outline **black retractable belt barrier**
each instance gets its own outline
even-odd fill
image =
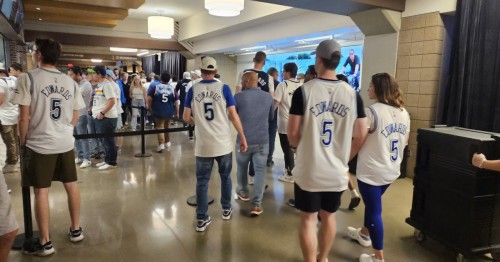
[[[153,155],[150,153],[146,153],[145,150],[145,132],[144,134],[145,128],[144,118],[145,116],[146,110],[144,106],[141,106],[140,108],[141,128],[141,153],[139,153],[135,154],[135,157],[149,157]]]

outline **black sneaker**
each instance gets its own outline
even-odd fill
[[[68,231],[69,240],[72,242],[78,242],[83,240],[84,238],[84,236],[82,228],[80,226],[78,230],[71,230],[71,226]]]
[[[267,166],[270,167],[274,165],[274,161],[272,160],[268,160],[267,162]]]
[[[39,239],[35,239],[32,246],[27,250],[23,250],[23,253],[26,254],[34,255],[39,256],[48,256],[54,253],[55,251],[51,243],[51,241],[49,241],[42,245],[41,243],[40,245]]]
[[[208,218],[204,220],[197,220],[196,230],[197,232],[201,232],[205,231],[208,226],[211,222],[211,218],[209,215]]]
[[[354,210],[354,208],[355,208],[360,204],[361,198],[359,197],[352,197],[348,208],[350,209],[348,210]]]
[[[234,209],[231,208],[227,209],[223,209],[222,214],[222,218],[223,220],[227,220],[231,219],[232,214],[233,210]]]
[[[295,207],[295,200],[293,199],[289,199],[287,203],[289,206],[294,207]]]

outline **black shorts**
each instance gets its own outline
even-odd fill
[[[340,206],[341,198],[343,191],[339,192],[311,192],[301,189],[295,182],[294,186],[295,202],[295,207],[300,210],[304,212],[311,213],[319,212],[320,209],[330,213],[335,213]]]
[[[27,147],[25,147],[22,166],[23,170],[23,175],[22,182],[23,186],[32,186],[35,188],[46,188],[50,187],[52,181],[59,181],[63,183],[76,182],[77,178],[76,166],[74,161],[75,155],[73,150],[64,153],[56,154],[49,154],[47,155],[38,153]]]

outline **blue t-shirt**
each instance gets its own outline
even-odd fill
[[[120,100],[122,104],[125,104],[127,100],[126,99],[124,92],[124,86],[122,80],[118,78],[116,81],[116,82],[120,88],[120,93],[121,91],[120,99],[122,100]]]
[[[175,113],[175,104],[176,98],[174,90],[174,87],[167,84],[158,84],[152,88],[148,94],[148,96],[152,97],[152,104],[151,106],[153,117],[163,119],[172,117]]]
[[[270,95],[259,88],[257,87],[247,89],[235,95],[236,106],[244,131],[248,145],[257,145],[269,143],[269,122],[274,116],[274,102]],[[238,135],[237,141],[239,144],[240,138]]]

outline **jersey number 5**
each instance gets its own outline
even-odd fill
[[[168,102],[168,94],[162,94],[162,103],[164,103]]]
[[[52,98],[51,100],[51,104],[50,115],[51,119],[56,121],[60,119],[61,115],[61,108],[60,103],[61,105],[61,99]]]
[[[323,120],[322,125],[322,130],[321,141],[323,146],[328,146],[331,144],[333,136],[333,121],[329,120]]]
[[[398,158],[399,153],[398,150],[398,139],[392,139],[390,142],[390,152],[391,150],[390,157],[391,161],[395,162]]]
[[[204,103],[205,119],[209,121],[213,120],[214,118],[214,116],[213,103],[209,102],[211,103]]]

